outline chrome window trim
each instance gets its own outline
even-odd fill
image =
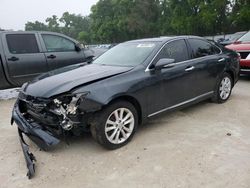
[[[152,59],[148,65],[145,70],[145,72],[148,72],[152,70],[152,69],[149,68],[159,54],[164,47],[171,42],[178,40],[196,39],[208,42],[210,44],[216,47],[220,50],[220,53],[218,54],[209,55],[201,57],[196,58],[192,58],[188,60],[183,61],[175,63],[172,64],[177,65],[182,64],[188,62],[192,60],[202,59],[207,57],[217,55],[221,55],[223,51],[222,50],[222,49],[218,47],[219,46],[213,44],[208,41],[202,39],[196,38],[181,38],[179,39],[173,39],[169,41],[168,41],[160,48],[156,54]]]
[[[195,101],[201,98],[205,97],[214,93],[214,91],[213,91],[206,93],[193,98],[183,102],[177,104],[163,109],[153,113],[147,116],[149,118],[156,115],[169,110],[176,108],[181,106]]]

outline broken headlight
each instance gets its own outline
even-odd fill
[[[88,94],[88,92],[84,92],[86,93],[72,94],[66,94],[58,97],[53,100],[54,106],[53,112],[59,116],[63,117],[62,118],[60,122],[60,124],[64,130],[71,130],[76,122],[75,123],[72,119],[72,116],[75,116],[77,113],[78,108],[80,104]]]

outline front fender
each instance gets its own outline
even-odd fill
[[[79,111],[80,110],[84,112],[95,112],[101,110],[102,108],[105,104],[104,104],[100,102],[98,102],[90,98],[86,98],[80,103],[79,107]]]

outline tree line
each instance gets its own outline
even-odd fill
[[[231,33],[239,31],[246,31],[250,29],[250,0],[99,0],[91,9],[91,14],[88,16],[84,16],[73,14],[66,12],[59,18],[55,15],[46,19],[46,24],[38,21],[25,23],[25,31],[38,30],[51,31],[63,33],[85,43],[117,43],[133,39],[169,35],[197,35],[201,36]]]

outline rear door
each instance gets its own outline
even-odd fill
[[[44,47],[45,54],[47,62],[48,62],[49,68],[51,70],[70,65],[80,63],[85,61],[85,54],[84,56],[83,50],[79,51],[76,50],[76,43],[68,38],[65,37],[60,35],[53,34],[49,34],[45,33],[47,34],[40,34],[43,47]]]
[[[227,60],[227,56],[224,55],[218,47],[212,44],[205,40],[196,38],[192,38],[188,40],[191,50],[192,56],[192,61],[194,62],[195,70],[195,75],[196,79],[195,83],[197,87],[196,86],[196,91],[197,95],[201,95],[214,91],[216,82],[218,77],[223,71],[225,67],[225,61]]]
[[[18,86],[22,85],[25,82],[32,80],[36,76],[44,72],[48,72],[48,66],[47,66],[45,57],[38,42],[37,34],[33,33],[7,33],[2,35],[3,44],[4,48],[5,56],[7,64],[5,66],[7,69],[9,79],[13,85]]]

